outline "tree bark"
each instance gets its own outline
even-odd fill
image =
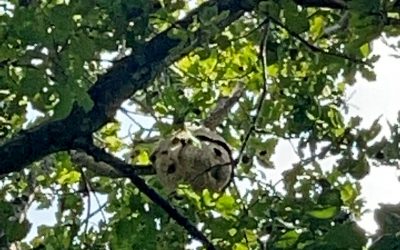
[[[137,49],[133,55],[126,57],[119,61],[105,74],[100,76],[89,92],[90,96],[95,104],[91,111],[87,113],[81,108],[75,105],[70,115],[60,121],[52,121],[20,133],[0,146],[0,175],[18,171],[49,154],[65,150],[76,148],[74,144],[77,139],[87,137],[112,119],[118,107],[138,90],[147,87],[157,75],[161,71],[193,50],[196,46],[200,45],[201,30],[195,34],[195,39],[184,44],[179,40],[173,39],[168,36],[168,32],[175,26],[186,30],[193,21],[195,16],[207,7],[216,6],[219,14],[223,11],[229,11],[229,15],[217,25],[221,30],[242,16],[244,12],[253,10],[257,5],[259,1],[251,0],[231,0],[221,1],[213,0],[203,4],[191,12],[184,18],[171,25],[171,28],[160,33],[141,48]],[[339,0],[326,0],[322,1],[308,0],[296,0],[298,4],[309,7],[343,8]],[[179,46],[178,50],[171,51]]]

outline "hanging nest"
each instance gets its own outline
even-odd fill
[[[160,181],[164,188],[168,191],[175,191],[179,184],[190,184],[195,191],[199,191],[206,189],[217,192],[222,191],[227,185],[231,178],[233,167],[233,163],[230,149],[228,143],[218,134],[206,128],[198,128],[194,129],[188,129],[182,130],[165,139],[161,140],[155,149],[150,158]]]

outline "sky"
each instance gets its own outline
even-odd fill
[[[399,60],[391,56],[396,53],[379,39],[373,45],[373,52],[382,56],[375,65],[375,71],[377,75],[376,81],[370,82],[358,76],[355,85],[347,89],[346,94],[348,98],[349,112],[346,117],[347,119],[354,116],[359,116],[363,119],[361,125],[362,127],[369,128],[375,119],[381,116],[380,123],[383,127],[382,132],[379,136],[389,135],[389,128],[386,121],[395,123],[400,107],[400,73]],[[379,207],[378,203],[389,203],[394,204],[400,202],[400,195],[393,190],[400,190],[399,171],[393,167],[383,166],[378,167],[371,167],[370,174],[361,180],[362,191],[361,189],[362,198],[366,201],[365,208],[371,211],[364,213],[361,219],[358,223],[362,227],[369,233],[373,234],[378,227],[373,218],[373,210]],[[281,140],[277,147],[276,152],[272,159],[277,169],[267,170],[267,175],[272,179],[279,180],[283,171],[292,168],[292,164],[298,161],[298,157],[293,150],[289,142]],[[324,161],[324,164],[332,165],[335,159]]]
[[[375,71],[377,75],[377,80],[373,82],[369,82],[358,76],[356,84],[347,90],[348,101],[350,105],[348,117],[357,115],[363,118],[362,126],[369,127],[374,120],[382,115],[381,122],[384,127],[382,135],[388,134],[388,128],[385,120],[395,122],[397,118],[397,113],[400,109],[400,98],[398,98],[400,91],[400,71],[398,65],[398,60],[390,55],[396,53],[379,40],[374,43],[373,52],[381,55],[380,59],[375,65]],[[374,233],[377,228],[377,226],[373,218],[373,210],[379,207],[378,203],[389,203],[394,204],[400,202],[400,195],[392,190],[400,190],[399,171],[392,167],[380,166],[382,167],[372,167],[370,174],[361,181],[362,189],[361,193],[366,202],[365,207],[371,211],[366,213],[358,223],[369,233]],[[273,183],[281,179],[281,173],[286,170],[291,168],[293,163],[299,161],[298,157],[294,152],[291,145],[286,141],[280,141],[276,149],[276,152],[272,159],[275,163],[276,169],[266,170],[266,178]],[[55,223],[55,217],[56,205],[47,210],[36,210],[34,205],[28,212],[28,217],[33,222],[33,226],[27,238],[29,239],[36,235],[37,225],[44,224],[51,225]],[[125,136],[130,126],[135,130],[135,125],[119,111],[116,118],[122,122],[122,130]],[[140,116],[134,116],[137,121],[146,127],[150,127],[153,119]],[[93,211],[97,208],[97,204],[92,195],[91,202]],[[91,220],[94,224],[101,218],[100,214]],[[31,113],[30,117],[34,117],[34,113]]]
[[[375,71],[378,79],[374,82],[368,82],[362,79],[358,79],[357,84],[348,90],[349,94],[354,92],[353,97],[348,101],[355,106],[349,110],[352,115],[358,115],[364,119],[362,125],[369,127],[375,119],[382,115],[381,124],[383,127],[383,135],[389,136],[389,128],[386,121],[392,122],[392,124],[396,122],[400,108],[400,66],[398,58],[393,57],[394,54],[400,57],[400,53],[395,51],[380,41],[376,41],[372,50],[382,56],[375,66]],[[362,193],[366,201],[366,207],[370,209],[379,208],[378,203],[388,203],[395,204],[400,202],[400,194],[394,190],[400,190],[400,184],[399,179],[400,171],[393,167],[383,166],[372,168],[370,174],[361,181],[362,187]],[[370,232],[374,232],[377,228],[377,226],[373,219],[373,212],[364,214],[362,222],[358,223],[365,229]],[[396,42],[391,39],[390,42]]]

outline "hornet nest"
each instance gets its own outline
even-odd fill
[[[159,180],[163,186],[167,191],[173,191],[177,188],[179,184],[190,184],[195,191],[200,191],[207,188],[212,191],[220,192],[225,188],[231,179],[233,168],[233,162],[229,145],[220,135],[206,128],[202,127],[193,129],[187,128],[177,132],[171,136],[160,141],[151,156],[151,160]]]

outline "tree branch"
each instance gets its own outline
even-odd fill
[[[83,150],[88,154],[94,157],[95,160],[99,162],[104,162],[113,167],[131,180],[131,181],[138,189],[152,200],[156,204],[166,211],[178,224],[185,228],[190,235],[203,243],[210,250],[215,248],[212,244],[202,232],[197,229],[195,225],[194,225],[166,200],[162,197],[155,191],[145,183],[145,181],[136,174],[135,169],[131,168],[131,166],[123,161],[109,154],[103,150],[97,147],[91,143],[86,142],[82,142],[78,147]]]
[[[270,20],[278,26],[286,30],[288,33],[290,35],[299,41],[304,45],[310,50],[313,52],[317,52],[323,54],[332,56],[345,59],[351,62],[358,64],[366,65],[373,68],[372,64],[357,58],[354,58],[345,54],[333,51],[325,50],[309,42],[301,36],[295,32],[290,29],[285,25],[277,19],[270,17]]]
[[[123,173],[117,170],[108,164],[104,162],[100,162],[96,161],[93,157],[87,154],[86,152],[74,150],[70,150],[71,160],[81,168],[85,167],[96,176],[105,176],[111,178],[120,178],[124,177]],[[136,175],[155,175],[155,170],[152,165],[138,165],[126,164],[126,166],[129,166],[130,171],[134,171]],[[113,161],[116,162],[122,161],[120,159],[110,154],[114,158]]]
[[[299,5],[306,7],[322,7],[334,9],[346,9],[347,7],[346,2],[342,0],[295,0],[295,2]]]
[[[170,28],[159,34],[140,48],[136,48],[135,54],[128,56],[117,62],[108,72],[100,77],[89,91],[90,96],[96,105],[87,113],[80,107],[75,105],[70,115],[62,120],[50,122],[21,133],[9,141],[0,146],[0,175],[20,170],[29,164],[51,153],[74,148],[74,142],[76,138],[88,136],[112,119],[118,107],[138,90],[147,87],[158,73],[170,64],[186,55],[200,44],[201,30],[194,34],[194,39],[184,42],[178,39],[170,38],[168,34],[175,26],[186,30],[202,10],[215,5],[218,10],[218,14],[224,11],[229,11],[229,15],[216,24],[221,30],[240,17],[246,11],[252,10],[257,4],[239,0],[219,1],[214,0],[204,3],[185,17],[177,22]]]
[[[215,130],[217,126],[221,124],[223,120],[227,117],[229,110],[237,103],[244,92],[244,88],[243,84],[240,82],[237,84],[233,93],[230,97],[223,97],[218,100],[215,109],[210,112],[209,116],[205,119],[203,123],[205,127],[209,128],[211,130]]]
[[[95,104],[91,111],[86,112],[80,107],[75,105],[70,115],[60,121],[51,121],[47,123],[20,133],[10,140],[0,145],[0,175],[17,171],[49,154],[74,148],[74,142],[76,138],[89,135],[111,120],[120,104],[131,96],[137,91],[148,86],[156,76],[167,66],[191,52],[194,48],[201,44],[202,29],[193,34],[193,38],[185,41],[169,37],[169,32],[175,28],[187,29],[197,18],[198,14],[208,7],[216,6],[219,14],[226,10],[230,14],[216,25],[221,30],[240,17],[244,12],[253,10],[259,1],[231,0],[222,1],[212,0],[204,3],[190,13],[184,18],[173,24],[170,28],[159,34],[139,48],[135,48],[135,53],[120,60],[105,74],[100,76],[89,92],[91,98]],[[296,0],[297,4],[308,7],[346,8],[342,0]]]

